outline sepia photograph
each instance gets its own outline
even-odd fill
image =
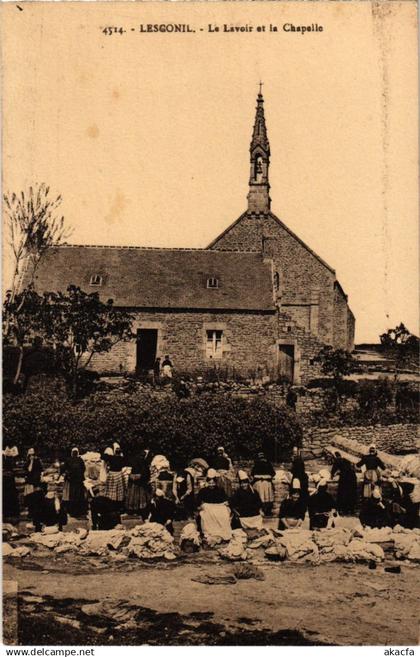
[[[418,114],[417,3],[411,0],[335,1],[28,2],[1,4],[2,84],[2,426],[3,646],[85,646],[74,655],[92,655],[105,646],[299,646],[304,652],[329,646],[382,646],[382,654],[414,654],[419,638],[420,534],[418,231]]]

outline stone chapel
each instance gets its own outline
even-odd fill
[[[177,371],[199,374],[210,368],[223,368],[231,376],[263,376],[303,385],[320,373],[314,359],[324,344],[353,351],[355,320],[334,270],[285,225],[271,210],[269,174],[270,149],[264,112],[264,100],[261,91],[258,95],[255,119],[250,147],[250,173],[247,210],[206,248],[155,248],[84,245],[64,245],[51,250],[38,267],[35,285],[38,292],[65,290],[69,284],[79,285],[85,291],[98,292],[102,300],[113,299],[115,307],[123,308],[134,314],[136,339],[118,344],[107,354],[95,355],[90,366],[100,372],[131,372],[146,373],[152,369],[156,358],[169,355]]]

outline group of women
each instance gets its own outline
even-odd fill
[[[304,463],[295,448],[291,471],[292,481],[288,498],[280,506],[280,528],[297,527],[301,525],[308,510],[311,529],[333,526],[336,516],[354,515],[358,504],[357,479],[354,466],[337,451],[330,473],[326,470],[321,472],[318,478],[317,489],[312,495],[308,495],[308,477],[305,471]],[[390,477],[386,478],[391,487],[386,500],[382,495],[381,471],[385,470],[385,465],[379,457],[375,445],[371,445],[367,453],[355,466],[363,469],[363,484],[359,518],[362,525],[377,528],[388,526],[392,527],[398,524],[411,529],[418,525],[418,504],[413,503],[407,490]],[[337,494],[335,500],[328,491],[328,480],[338,475]]]
[[[144,520],[153,518],[172,531],[172,519],[194,519],[204,536],[229,537],[232,530],[239,527],[261,529],[263,516],[271,516],[273,510],[275,470],[262,451],[258,455],[249,474],[242,469],[236,474],[232,466],[232,461],[223,447],[218,447],[209,463],[201,458],[192,459],[185,468],[172,473],[168,460],[162,455],[154,455],[148,448],[126,458],[117,442],[102,451],[100,463],[93,466],[81,457],[77,448],[72,449],[69,457],[62,462],[55,464],[57,475],[63,482],[62,494],[56,484],[43,483],[44,465],[33,448],[29,449],[24,467],[24,502],[36,528],[55,523],[64,526],[67,516],[84,517],[91,511],[92,527],[100,529],[110,529],[120,522],[122,512],[139,516]],[[314,529],[329,526],[334,515],[354,514],[357,503],[357,481],[354,466],[337,452],[330,472],[324,470],[318,478],[316,491],[309,496],[309,481],[304,462],[298,449],[294,447],[290,476],[291,482],[287,496],[280,505],[279,529],[300,527],[308,511],[310,527]],[[381,472],[385,467],[377,454],[375,447],[371,446],[367,455],[358,462],[356,467],[364,467],[363,495],[360,516],[361,523],[371,526],[384,526],[398,523],[409,526],[408,502],[400,485],[392,483],[392,499],[385,504],[380,490]],[[3,515],[7,518],[19,516],[19,499],[15,481],[15,469],[18,453],[16,447],[6,446],[3,455]],[[338,475],[338,489],[335,500],[328,491],[328,480]]]
[[[171,472],[168,460],[163,455],[153,455],[149,448],[126,458],[117,442],[102,451],[100,463],[93,466],[80,457],[78,448],[73,448],[68,458],[47,470],[55,469],[55,482],[46,482],[44,465],[33,448],[29,448],[23,471],[25,481],[23,494],[29,517],[38,531],[43,525],[57,524],[61,527],[66,524],[67,516],[85,517],[90,509],[93,528],[110,529],[120,522],[123,512],[146,519],[157,518],[171,531],[173,519],[197,519],[198,524],[209,536],[215,523],[223,526],[223,518],[227,521],[228,531],[241,524],[262,526],[262,513],[270,514],[274,500],[272,480],[275,474],[273,467],[260,452],[251,473],[253,488],[247,474],[241,471],[239,489],[235,492],[232,462],[223,447],[219,447],[209,463],[201,458],[192,459],[187,466],[175,473]],[[3,487],[4,517],[19,517],[19,499],[15,481],[17,449],[6,447],[3,454]],[[58,479],[62,482],[62,493],[57,483]]]

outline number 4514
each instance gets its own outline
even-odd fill
[[[117,34],[115,33],[121,34],[125,33],[125,30],[121,27],[106,27],[102,29],[102,32],[106,35]]]

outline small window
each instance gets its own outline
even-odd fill
[[[219,283],[218,279],[214,277],[211,277],[207,279],[207,288],[209,288],[214,289],[219,287]]]
[[[291,332],[292,330],[292,328],[289,324],[287,327],[287,332]]]
[[[96,275],[92,275],[90,279],[90,285],[93,286],[101,286],[102,284],[102,276],[95,274]]]
[[[275,291],[279,291],[280,285],[280,277],[278,272],[276,271],[274,274],[274,285]]]
[[[218,359],[222,358],[222,346],[223,330],[207,330],[206,351],[206,357],[214,359]]]

